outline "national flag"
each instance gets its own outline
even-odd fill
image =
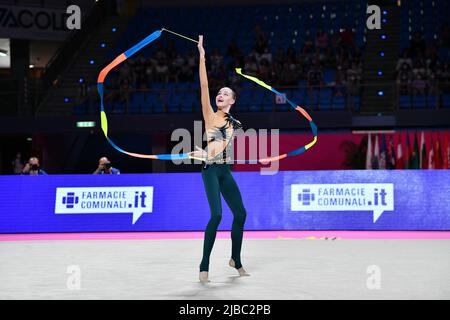
[[[428,161],[426,149],[425,136],[423,130],[421,133],[420,156],[420,164],[419,164],[421,169],[427,169],[428,167]]]
[[[434,146],[433,137],[431,133],[431,145],[430,150],[428,154],[428,169],[435,169],[434,154]]]
[[[375,169],[379,169],[379,165],[380,157],[379,147],[378,134],[376,134],[375,138],[375,142],[373,155],[372,159],[372,168]]]
[[[405,167],[403,153],[402,148],[403,150],[402,143],[401,134],[399,134],[399,141],[397,145],[396,169],[404,169]]]
[[[450,149],[448,136],[448,132],[447,131],[444,135],[443,144],[443,169],[449,169],[450,161]]]
[[[367,147],[366,158],[366,169],[372,169],[372,152],[371,139],[371,135],[369,132],[368,137]]]
[[[409,133],[407,131],[406,134],[406,150],[404,158],[405,164],[405,169],[409,169],[410,167],[410,159],[412,152],[412,148],[409,137]]]
[[[439,134],[438,132],[435,142],[434,159],[435,165],[435,169],[442,169],[442,163],[443,165],[440,143],[439,138]]]
[[[379,169],[386,169],[387,149],[385,135],[382,134],[381,137],[380,155],[379,160]]]
[[[418,141],[416,131],[414,134],[414,147],[412,150],[410,158],[409,167],[411,169],[419,169],[419,152]]]
[[[387,169],[395,169],[396,167],[396,159],[395,152],[394,141],[392,136],[391,134],[389,141],[388,155],[387,162]]]

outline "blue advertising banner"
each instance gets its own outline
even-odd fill
[[[445,170],[345,170],[341,171],[281,171],[273,175],[262,175],[258,172],[232,172],[239,186],[247,213],[245,230],[450,230],[450,172]],[[160,231],[193,231],[204,230],[209,218],[209,208],[200,173],[169,173],[163,174],[12,176],[0,176],[0,233]],[[231,230],[232,214],[224,200],[222,200],[223,215],[219,230]]]

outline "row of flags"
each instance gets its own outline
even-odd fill
[[[413,133],[414,137],[410,140],[410,132],[392,134],[386,137],[386,134],[368,134],[368,138],[366,160],[366,169],[449,169],[450,157],[449,132],[426,132],[422,131],[419,138],[417,132]]]

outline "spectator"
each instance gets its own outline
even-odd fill
[[[341,45],[344,50],[348,53],[350,53],[353,51],[354,47],[354,34],[351,28],[347,27],[341,32]]]
[[[261,58],[261,61],[266,60],[268,64],[271,64],[272,62],[272,54],[270,52],[268,47],[265,47],[263,52],[260,58]]]
[[[403,66],[403,64],[405,64],[409,65],[410,68],[412,68],[412,61],[410,57],[409,56],[408,51],[407,49],[403,50],[403,51],[401,56],[397,62],[396,68],[396,72],[399,72],[400,70]]]
[[[316,62],[313,67],[312,67],[308,73],[307,82],[308,90],[315,89],[323,85],[324,85],[324,79],[322,69],[317,60]]]
[[[22,175],[47,175],[47,172],[42,169],[41,169],[39,161],[40,160],[36,157],[31,157],[27,163],[25,165],[21,172]]]
[[[359,90],[362,71],[358,68],[357,64],[353,61],[351,64],[351,67],[347,70],[346,75],[347,93],[351,95],[355,95],[359,94]]]
[[[254,48],[258,54],[262,54],[264,52],[264,48],[268,46],[268,42],[266,34],[264,33],[259,25],[256,25],[254,30],[255,34],[255,46]]]
[[[398,84],[400,90],[400,94],[409,94],[410,92],[411,84],[413,76],[411,66],[406,62],[404,62],[400,67],[400,69],[397,74],[397,86]]]
[[[97,168],[93,173],[94,174],[120,174],[120,170],[116,168],[112,167],[111,163],[107,157],[103,157],[99,159],[99,164]]]
[[[20,152],[18,152],[15,157],[12,161],[12,165],[13,173],[16,174],[20,174],[22,171],[23,165],[22,160],[22,156]]]
[[[316,48],[318,48],[321,52],[326,50],[328,46],[328,34],[324,31],[321,29],[320,28],[316,35],[315,44]]]
[[[338,65],[336,70],[335,77],[335,81],[330,84],[330,85],[334,86],[334,96],[344,96],[345,90],[346,81],[345,80],[346,76],[346,72],[343,69],[342,65]]]
[[[446,62],[441,65],[442,66],[438,69],[437,74],[440,92],[446,94],[450,93],[450,69],[449,62]]]
[[[168,72],[169,70],[167,65],[164,60],[160,59],[157,64],[155,69],[156,81],[157,82],[163,82],[167,83],[168,81]]]
[[[254,57],[247,57],[246,62],[244,66],[244,70],[245,69],[247,74],[253,76],[257,76],[258,70],[258,66]]]
[[[422,95],[425,93],[426,84],[425,79],[425,73],[424,69],[414,69],[413,72],[413,77],[412,86],[413,94],[417,94]]]

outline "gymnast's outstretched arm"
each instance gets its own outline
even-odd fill
[[[203,37],[201,34],[199,37],[198,47],[200,56],[199,59],[199,73],[201,92],[201,102],[203,115],[205,123],[205,127],[210,127],[214,117],[214,113],[213,109],[211,105],[209,91],[207,75],[205,60],[205,51],[203,47]]]

